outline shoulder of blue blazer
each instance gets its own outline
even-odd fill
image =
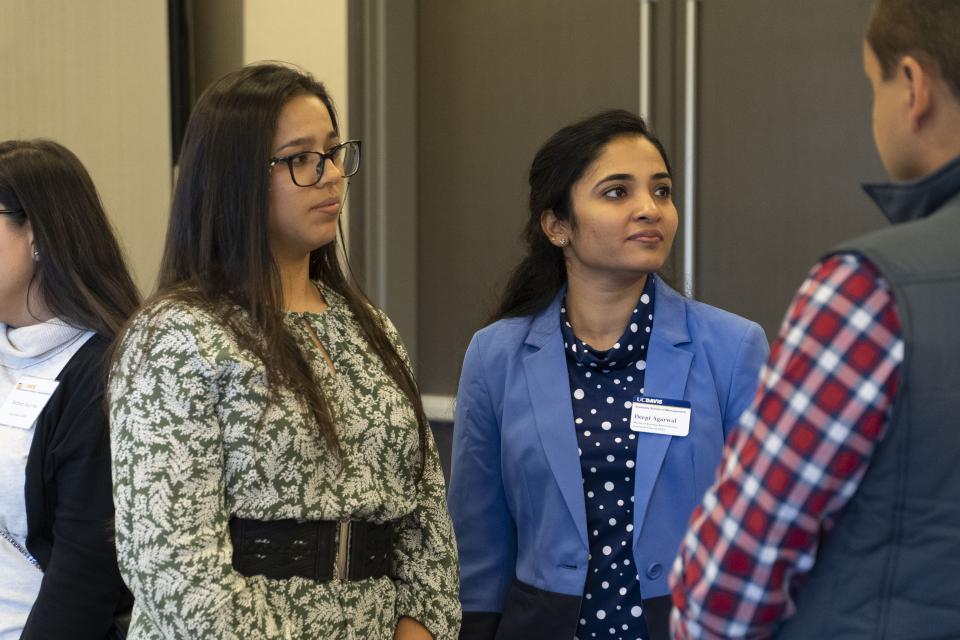
[[[565,289],[564,287],[545,309],[534,315],[507,318],[501,319],[475,332],[473,339],[480,358],[481,373],[491,393],[495,396],[494,403],[502,393],[502,386],[510,373],[523,366],[522,358],[530,353],[539,349],[553,337],[560,341],[559,320],[559,310]],[[563,374],[565,381],[565,371],[559,372]]]
[[[735,359],[737,344],[734,336],[743,336],[750,326],[759,327],[753,322],[725,310],[686,298],[666,284],[662,278],[657,278],[654,329],[651,339],[652,352],[687,358],[681,352],[696,348],[688,343],[695,343],[721,358]],[[565,291],[564,287],[545,309],[534,315],[502,319],[479,330],[473,338],[480,356],[481,373],[491,393],[502,398],[502,387],[509,375],[524,366],[525,358],[551,345],[550,351],[556,351],[562,344],[559,320],[559,310]],[[538,359],[544,369],[541,378],[565,389],[567,381],[565,366],[555,352],[551,358],[545,357],[527,361],[527,366],[536,368]]]

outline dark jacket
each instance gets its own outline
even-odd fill
[[[25,491],[28,529],[27,548],[38,561],[44,573],[40,590],[20,639],[41,639],[102,640],[110,634],[115,621],[132,607],[132,597],[119,575],[114,542],[109,430],[104,397],[107,353],[111,340],[94,334],[70,360],[57,378],[60,384],[39,417],[27,461]]]

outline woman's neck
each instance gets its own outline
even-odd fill
[[[300,312],[312,312],[319,313],[326,310],[327,305],[319,291],[310,278],[309,265],[309,255],[301,259],[285,261],[277,259],[280,276],[283,296],[283,307],[285,311]]]
[[[15,308],[10,310],[4,314],[0,321],[12,328],[16,328],[34,325],[49,321],[55,316],[43,302],[41,297],[36,289],[32,288],[28,294],[22,305],[14,305]]]
[[[648,275],[644,275],[638,279],[618,281],[590,277],[575,273],[568,273],[568,288],[566,296],[566,308],[567,316],[576,336],[596,350],[603,351],[610,349],[620,338],[646,284]]]

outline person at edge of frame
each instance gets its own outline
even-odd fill
[[[50,139],[0,141],[0,640],[100,640],[124,637],[133,598],[120,577],[115,546],[108,422],[104,397],[110,344],[141,301],[91,177],[74,153]]]
[[[841,244],[815,265],[795,296],[763,373],[758,394],[726,450],[719,477],[694,515],[672,573],[674,638],[778,638],[909,639],[960,638],[960,339],[960,78],[960,3],[955,0],[878,0],[873,7],[863,45],[864,70],[873,90],[873,134],[880,157],[893,182],[864,187],[893,226]]]

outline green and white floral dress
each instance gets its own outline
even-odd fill
[[[456,639],[460,622],[458,563],[436,448],[431,437],[423,479],[417,483],[418,441],[414,411],[365,340],[344,298],[321,286],[329,307],[324,313],[290,313],[285,320],[310,359],[332,409],[343,453],[343,470],[323,446],[309,411],[291,392],[283,389],[277,402],[269,403],[263,365],[248,351],[240,347],[217,317],[182,303],[165,303],[140,315],[124,339],[109,387],[118,552],[121,571],[136,599],[130,630],[130,640],[171,638],[261,639],[284,638],[390,640],[400,615],[420,621],[438,639]],[[240,575],[232,568],[228,521],[231,515],[262,520],[276,519],[397,521],[392,578],[320,582],[297,577],[281,580]],[[329,370],[306,328],[312,329],[333,360],[335,374]],[[406,356],[394,328],[386,321],[390,336]]]

